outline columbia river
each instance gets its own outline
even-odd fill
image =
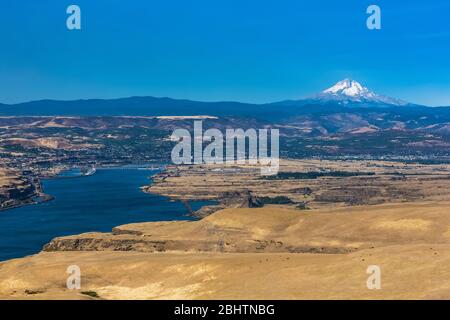
[[[46,193],[55,197],[54,200],[34,205],[29,205],[18,208],[0,212],[0,261],[21,257],[39,252],[45,244],[55,237],[96,231],[101,232],[109,232],[113,227],[123,224],[150,221],[183,220],[191,220],[187,210],[182,203],[170,201],[164,197],[142,192],[140,187],[152,183],[149,177],[158,171],[144,170],[137,168],[103,168],[98,170],[94,175],[75,178],[63,178],[47,179],[42,181],[43,188]],[[192,210],[196,210],[209,202],[190,202]]]

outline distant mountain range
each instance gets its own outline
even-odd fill
[[[92,99],[65,101],[55,100],[42,100],[10,105],[0,104],[0,115],[7,116],[72,116],[147,116],[170,115],[193,115],[202,114],[223,115],[240,114],[247,109],[255,108],[256,105],[233,102],[200,102],[196,101],[153,97],[133,97],[114,99]]]
[[[353,80],[346,79],[319,93],[306,99],[292,100],[263,104],[250,104],[235,102],[203,102],[165,98],[145,97],[134,97],[108,100],[96,99],[69,101],[43,100],[11,105],[0,105],[0,132],[3,136],[3,144],[14,142],[29,143],[29,138],[44,137],[54,134],[59,139],[66,136],[67,140],[79,136],[80,132],[87,132],[105,141],[112,142],[104,137],[137,136],[167,137],[176,128],[193,129],[193,117],[204,120],[203,129],[214,128],[221,130],[228,128],[278,128],[280,133],[282,149],[285,157],[365,155],[413,155],[432,159],[450,156],[450,107],[429,107],[409,103],[396,99],[377,94]],[[42,143],[42,139],[37,141],[32,143]],[[197,117],[201,115],[211,117]]]
[[[69,101],[43,100],[11,105],[0,104],[0,116],[138,116],[177,116],[206,115],[231,118],[248,118],[257,120],[267,124],[278,124],[294,126],[298,128],[305,128],[305,132],[329,133],[334,132],[371,132],[394,129],[437,131],[446,133],[450,131],[450,107],[429,107],[408,103],[398,99],[388,97],[375,93],[354,80],[344,79],[333,86],[312,97],[298,100],[288,100],[274,103],[260,104],[253,104],[234,102],[203,102],[166,98],[144,97],[133,97],[117,99],[94,99]]]
[[[51,116],[55,115],[66,116],[119,116],[123,115],[140,116],[173,115],[194,115],[205,114],[217,116],[273,116],[281,113],[294,114],[298,111],[302,113],[306,110],[291,110],[292,107],[304,107],[310,105],[326,106],[332,108],[336,106],[343,107],[364,107],[368,108],[375,107],[408,107],[419,106],[401,100],[380,95],[375,93],[354,80],[344,79],[333,86],[312,97],[298,100],[288,100],[279,102],[263,104],[254,104],[234,102],[204,102],[166,98],[146,97],[134,97],[114,99],[92,99],[67,101],[53,100],[42,100],[16,104],[0,104],[0,116],[18,116],[35,115]]]

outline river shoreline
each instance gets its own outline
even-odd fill
[[[191,213],[183,203],[160,195],[152,195],[142,192],[141,186],[149,184],[155,168],[154,166],[124,167],[103,167],[94,174],[83,179],[43,179],[41,188],[45,190],[46,196],[36,197],[31,200],[38,205],[23,205],[16,207],[13,211],[0,213],[0,229],[6,230],[0,234],[0,260],[5,260],[37,253],[41,250],[43,246],[55,237],[88,232],[107,232],[119,224],[161,221],[195,220]],[[188,204],[195,211],[212,202],[194,201]],[[153,169],[148,172],[140,169]]]

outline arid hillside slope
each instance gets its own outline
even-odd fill
[[[258,299],[320,299],[384,299],[388,298],[415,299],[429,298],[450,299],[450,233],[450,202],[423,202],[302,211],[273,206],[255,209],[230,209],[219,211],[200,221],[132,224],[118,227],[111,233],[91,233],[55,239],[38,255],[0,263],[0,297],[9,299],[14,298],[41,299],[45,298],[90,299],[94,295],[107,299],[199,299],[239,298]],[[81,268],[81,290],[66,289],[67,269],[72,264]],[[381,268],[381,290],[369,290],[365,284],[369,275],[365,272],[371,264]]]

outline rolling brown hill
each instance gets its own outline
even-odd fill
[[[48,298],[85,299],[93,297],[81,292],[95,292],[100,298],[111,299],[223,299],[398,299],[422,299],[427,298],[450,299],[450,267],[450,202],[424,202],[411,204],[389,204],[336,209],[303,211],[287,209],[276,206],[254,209],[226,209],[197,222],[148,223],[127,225],[116,228],[109,234],[93,233],[55,239],[42,253],[33,256],[0,263],[0,297],[8,299],[15,298],[40,299]],[[69,290],[65,287],[67,266],[76,264],[82,269],[82,290]],[[366,284],[368,275],[366,271],[369,265],[378,265],[381,270],[381,290],[368,290]]]

